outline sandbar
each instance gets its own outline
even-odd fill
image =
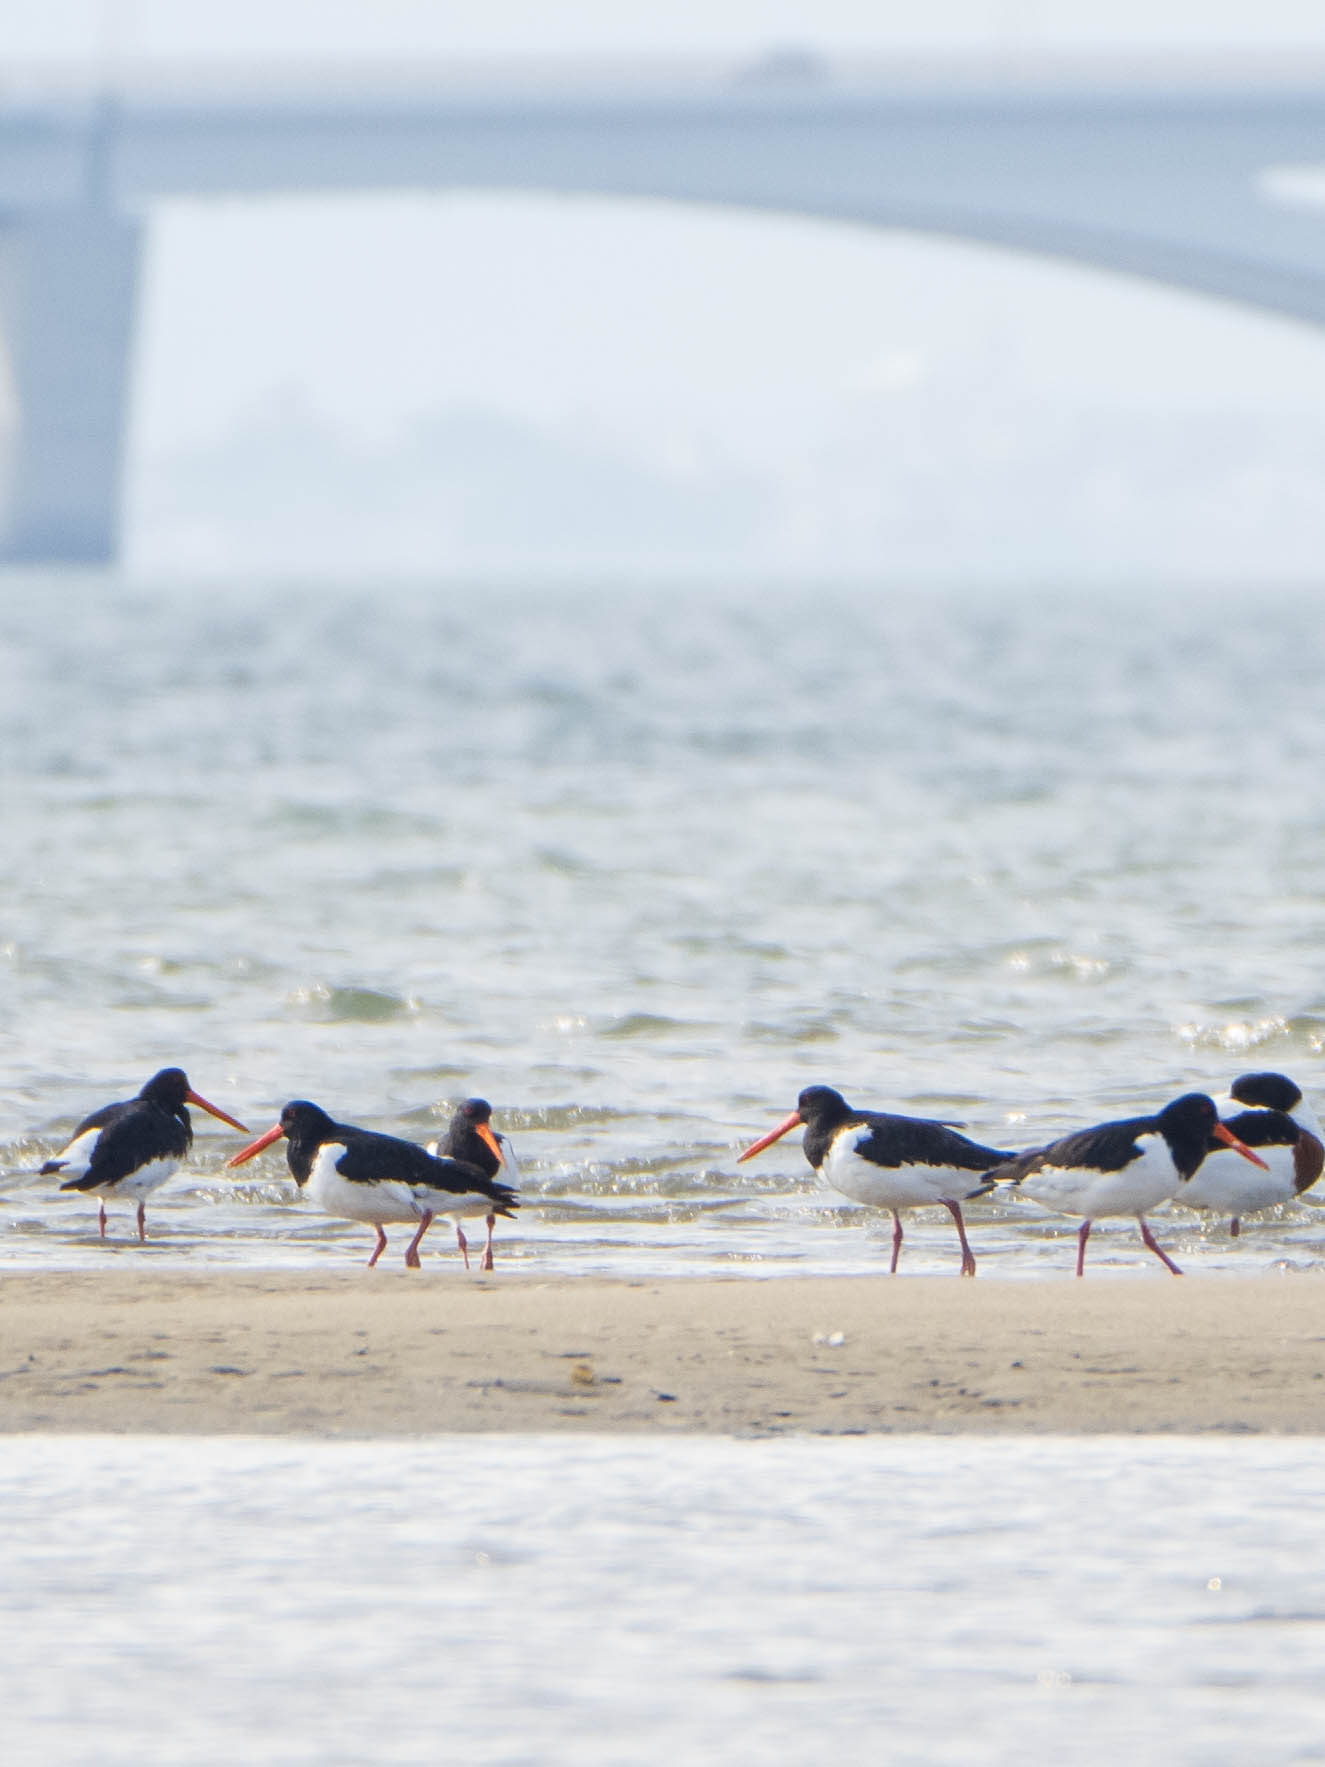
[[[1017,1281],[866,1277],[625,1281],[356,1269],[342,1273],[24,1272],[0,1276],[0,1433],[297,1434],[357,1437],[498,1431],[692,1432],[736,1435],[905,1433],[1320,1433],[1325,1430],[1325,1281],[1307,1274],[1202,1280],[1146,1277]]]

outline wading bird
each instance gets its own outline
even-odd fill
[[[419,1245],[436,1216],[489,1212],[511,1217],[519,1203],[514,1189],[491,1179],[476,1166],[452,1159],[435,1157],[413,1142],[336,1122],[316,1104],[297,1099],[286,1104],[277,1124],[226,1162],[232,1168],[244,1163],[284,1136],[288,1165],[297,1185],[329,1214],[375,1226],[378,1240],[367,1265],[374,1266],[387,1244],[384,1223],[403,1222],[417,1227],[404,1257],[406,1268],[420,1268]]]
[[[1087,1241],[1095,1218],[1113,1215],[1134,1215],[1143,1241],[1175,1276],[1182,1272],[1155,1239],[1145,1219],[1146,1212],[1181,1191],[1199,1169],[1214,1138],[1260,1168],[1266,1163],[1220,1121],[1212,1098],[1196,1092],[1176,1099],[1155,1115],[1108,1122],[1072,1133],[1046,1146],[1027,1151],[994,1168],[986,1176],[995,1183],[1016,1188],[1055,1213],[1083,1217],[1078,1235],[1077,1276],[1083,1276]]]
[[[1228,1097],[1215,1100],[1221,1120],[1245,1144],[1256,1149],[1265,1163],[1265,1171],[1252,1168],[1214,1140],[1201,1166],[1177,1198],[1186,1207],[1213,1210],[1230,1216],[1230,1236],[1237,1237],[1242,1217],[1284,1202],[1306,1191],[1317,1181],[1325,1164],[1325,1151],[1320,1124],[1294,1081],[1274,1071],[1243,1074],[1232,1083]]]
[[[99,1233],[106,1236],[106,1199],[124,1196],[136,1201],[139,1242],[145,1242],[145,1199],[172,1175],[193,1144],[193,1132],[187,1104],[194,1105],[243,1133],[249,1132],[242,1123],[192,1090],[183,1069],[167,1067],[152,1077],[135,1098],[105,1105],[80,1122],[68,1144],[40,1168],[41,1174],[65,1174],[59,1189],[83,1192],[100,1198]]]
[[[890,1272],[896,1273],[903,1236],[901,1210],[940,1203],[948,1209],[956,1225],[962,1251],[961,1276],[975,1276],[977,1266],[966,1235],[960,1203],[993,1188],[983,1176],[990,1167],[1013,1157],[1004,1151],[974,1143],[949,1124],[934,1120],[853,1109],[835,1089],[814,1085],[800,1092],[796,1111],[739,1155],[740,1162],[752,1157],[795,1128],[804,1124],[803,1152],[810,1165],[838,1190],[857,1202],[891,1211],[894,1223]]]
[[[445,1134],[440,1140],[429,1143],[426,1150],[432,1155],[458,1160],[477,1167],[491,1180],[505,1166],[509,1178],[518,1184],[518,1170],[509,1138],[491,1127],[492,1107],[485,1099],[475,1097],[465,1100],[453,1114]],[[493,1236],[495,1225],[495,1212],[490,1205],[473,1211],[483,1216],[488,1233],[480,1264],[480,1271],[493,1270]],[[468,1243],[463,1230],[461,1213],[452,1209],[448,1217],[454,1224],[458,1245],[469,1268]]]

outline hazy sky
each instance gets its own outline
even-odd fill
[[[978,49],[1009,42],[1073,49],[1126,46],[1188,48],[1325,46],[1325,11],[1317,0],[927,0],[920,6],[913,0],[668,0],[667,6],[624,0],[224,0],[6,0],[4,33],[10,54],[77,56],[110,37],[132,52],[166,55],[283,55],[462,53],[552,54],[743,49],[792,40],[838,49]]]
[[[642,498],[733,497],[765,510],[730,556],[863,571],[875,555],[932,562],[1052,570],[1125,541],[1122,568],[1219,565],[1308,575],[1325,551],[1325,508],[1311,490],[1325,454],[1325,333],[1125,280],[944,242],[817,223],[651,204],[455,193],[428,197],[169,205],[154,213],[134,408],[130,557],[144,568],[316,563],[319,538],[334,557],[429,558],[457,570],[475,562],[474,539],[380,506],[347,529],[358,467],[371,455],[386,480],[398,454],[427,483],[418,429],[438,420],[497,422],[523,466],[517,504],[550,461],[579,463],[586,503],[603,462],[626,462]],[[4,52],[78,73],[101,60],[404,58],[447,55],[754,54],[778,44],[875,54],[893,51],[1325,50],[1325,5],[1318,0],[1055,0],[882,0],[672,0],[666,8],[611,0],[228,0],[226,6],[166,0],[0,3]],[[323,430],[341,451],[339,481],[285,496],[278,480],[307,433]],[[255,436],[273,438],[263,470],[290,522],[253,519],[254,491],[213,492],[242,478]],[[300,512],[320,496],[338,511],[319,536]],[[1217,432],[1219,470],[1188,457]]]

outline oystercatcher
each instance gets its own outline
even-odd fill
[[[1227,1098],[1215,1100],[1221,1119],[1241,1141],[1261,1152],[1267,1171],[1252,1170],[1215,1142],[1178,1200],[1186,1207],[1215,1210],[1230,1215],[1230,1236],[1239,1235],[1241,1216],[1274,1206],[1306,1191],[1317,1181],[1325,1164],[1325,1143],[1319,1122],[1295,1082],[1278,1072],[1241,1074],[1232,1084]]]
[[[192,1145],[193,1131],[187,1105],[192,1104],[245,1134],[246,1126],[193,1091],[183,1070],[171,1067],[157,1072],[134,1099],[107,1104],[81,1121],[65,1148],[39,1168],[42,1174],[67,1173],[59,1188],[89,1193],[100,1198],[99,1231],[103,1240],[106,1234],[106,1198],[126,1196],[136,1200],[139,1242],[145,1242],[145,1198],[171,1176]]]
[[[1093,1221],[1102,1216],[1128,1214],[1136,1216],[1144,1244],[1177,1276],[1182,1272],[1157,1243],[1145,1219],[1145,1212],[1178,1193],[1199,1169],[1214,1138],[1260,1168],[1266,1163],[1221,1122],[1211,1097],[1194,1092],[1176,1099],[1155,1115],[1108,1122],[1070,1134],[1046,1146],[1028,1151],[988,1171],[990,1181],[1019,1189],[1053,1212],[1083,1217],[1078,1236],[1077,1277],[1083,1276],[1086,1246]]]
[[[420,1268],[419,1245],[431,1222],[439,1215],[487,1212],[511,1217],[519,1203],[514,1189],[492,1180],[476,1166],[448,1158],[436,1158],[416,1143],[336,1122],[318,1106],[303,1099],[287,1102],[276,1125],[226,1162],[231,1168],[242,1164],[285,1135],[287,1159],[294,1180],[329,1214],[374,1225],[378,1239],[367,1266],[373,1267],[387,1244],[384,1222],[414,1223],[417,1229],[404,1257],[406,1268]]]
[[[454,1159],[477,1167],[492,1180],[504,1164],[510,1177],[518,1183],[518,1169],[509,1139],[489,1126],[493,1107],[483,1098],[469,1098],[454,1112],[444,1137],[427,1145],[428,1154]],[[493,1270],[492,1250],[496,1212],[488,1205],[475,1211],[485,1217],[487,1238],[480,1264],[480,1271]],[[451,1210],[448,1215],[455,1227],[457,1243],[469,1268],[468,1245],[459,1211]]]
[[[945,1122],[853,1109],[835,1089],[814,1085],[800,1092],[795,1112],[739,1155],[739,1162],[751,1158],[797,1126],[806,1125],[802,1148],[810,1165],[840,1191],[857,1202],[891,1211],[894,1222],[890,1273],[896,1273],[903,1236],[900,1210],[942,1202],[954,1219],[962,1250],[961,1275],[975,1276],[976,1264],[967,1240],[960,1204],[993,1188],[983,1177],[990,1167],[1013,1157],[1004,1151],[974,1143]]]

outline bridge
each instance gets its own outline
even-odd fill
[[[459,187],[611,195],[732,206],[950,236],[1115,270],[1325,325],[1325,81],[1176,80],[828,79],[810,65],[739,78],[564,81],[354,90],[345,83],[277,92],[0,95],[0,319],[8,369],[9,426],[0,458],[0,561],[110,562],[115,556],[143,233],[156,200]]]

